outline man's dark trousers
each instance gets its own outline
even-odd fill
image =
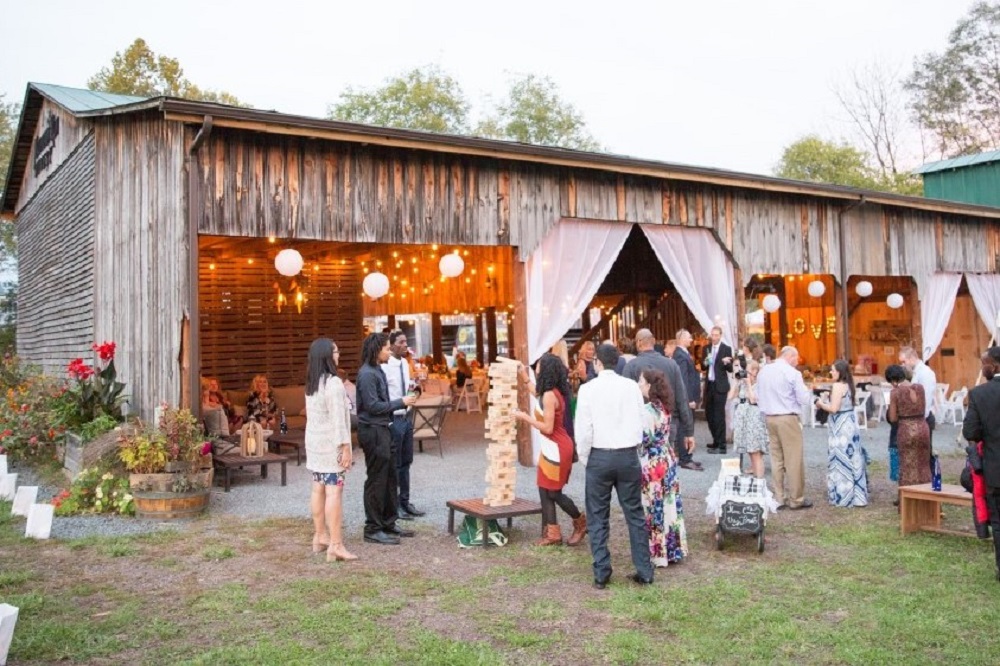
[[[585,503],[593,561],[595,581],[606,581],[612,573],[610,552],[608,546],[611,491],[615,488],[628,528],[632,559],[637,572],[643,579],[652,580],[653,572],[649,550],[649,543],[641,497],[641,482],[642,474],[636,446],[624,449],[592,449],[586,466]]]
[[[413,444],[413,425],[406,415],[394,415],[391,430],[395,452],[395,460],[398,483],[398,506],[405,507],[410,504],[410,468],[412,464],[414,455]]]
[[[726,423],[725,408],[728,395],[724,392],[717,392],[715,388],[715,381],[707,381],[704,398],[704,406],[706,418],[713,440],[712,447],[726,448]]]
[[[366,519],[364,534],[369,535],[381,531],[394,531],[398,508],[397,492],[396,459],[390,427],[381,425],[372,425],[361,423],[358,429],[358,441],[365,455],[367,475],[364,485],[363,498]]]

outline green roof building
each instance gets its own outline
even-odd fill
[[[991,206],[1000,206],[1000,150],[959,157],[927,164],[913,171],[922,176],[924,185],[924,195],[928,198]]]

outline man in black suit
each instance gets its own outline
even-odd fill
[[[703,402],[707,420],[713,441],[707,448],[709,453],[726,454],[726,430],[725,407],[730,386],[728,373],[732,371],[732,349],[722,341],[722,329],[718,326],[711,328],[710,337],[711,344],[706,346],[701,368],[706,372],[706,382]]]
[[[691,333],[685,329],[680,329],[675,336],[676,344],[672,357],[678,367],[687,397],[689,407],[693,414],[701,397],[701,376],[689,351],[693,339]],[[682,468],[700,471],[703,470],[702,464],[694,460],[685,443],[679,428],[672,428],[673,445]]]
[[[981,358],[983,376],[989,381],[972,389],[968,395],[969,404],[963,424],[962,435],[972,443],[983,442],[983,474],[987,490],[986,498],[993,537],[997,580],[1000,581],[1000,347],[994,345]]]

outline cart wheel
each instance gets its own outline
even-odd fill
[[[765,546],[765,541],[764,532],[763,528],[757,533],[757,549],[759,553],[764,552]]]
[[[717,525],[716,536],[715,534],[717,550],[723,550],[724,544],[724,535],[722,530],[721,525]]]

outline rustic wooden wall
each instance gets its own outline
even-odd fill
[[[179,403],[181,395],[181,330],[190,307],[187,278],[189,247],[186,225],[184,167],[185,147],[192,138],[183,126],[150,116],[101,119],[95,122],[97,157],[95,198],[96,208],[94,287],[94,333],[96,340],[114,340],[120,347],[116,362],[120,379],[126,382],[132,408],[149,418],[158,402]]]
[[[91,348],[94,339],[94,290],[95,254],[94,233],[95,223],[94,184],[95,141],[92,133],[84,139],[73,153],[64,159],[20,212],[17,223],[19,271],[17,349],[23,360],[39,365],[46,372],[55,376],[65,376],[67,364],[74,358],[93,359]]]
[[[974,386],[981,369],[980,355],[989,347],[991,334],[979,316],[971,297],[964,285],[963,280],[963,287],[956,299],[955,308],[940,346],[927,363],[936,371],[938,382],[950,384],[950,390],[958,389],[964,386],[970,388]]]
[[[19,193],[15,211],[21,211],[47,180],[59,170],[59,166],[70,157],[81,143],[89,136],[92,130],[90,122],[84,119],[79,119],[67,112],[57,105],[45,99],[42,104],[38,125],[34,130],[31,151]],[[39,137],[48,126],[50,113],[59,119],[59,130],[51,149],[51,158],[47,166],[36,175],[34,168],[36,144]]]
[[[318,337],[330,337],[340,348],[340,366],[353,378],[359,365],[361,341],[363,337],[360,268],[356,262],[310,262],[302,274],[293,278],[279,276],[271,261],[259,256],[253,263],[248,263],[248,255],[216,258],[202,254],[199,264],[199,313],[201,344],[201,371],[203,376],[218,378],[223,388],[229,390],[248,390],[253,375],[266,374],[272,386],[304,385],[308,346]],[[295,299],[298,290],[304,295],[300,313]],[[288,300],[279,308],[278,291]]]

